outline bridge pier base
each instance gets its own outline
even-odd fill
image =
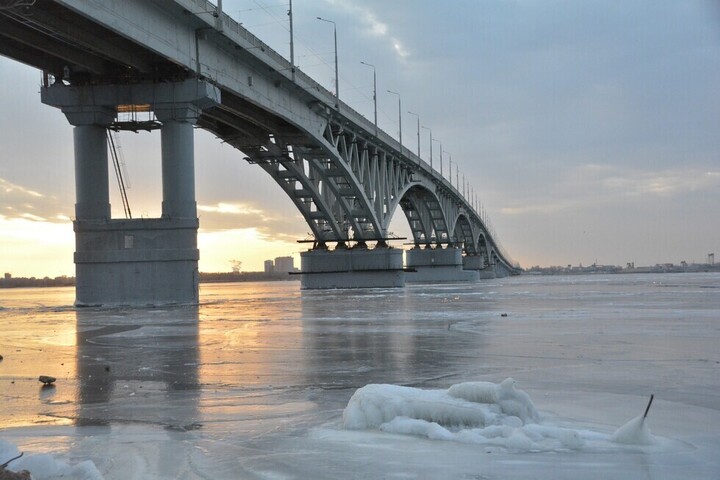
[[[301,289],[362,288],[391,288],[404,286],[406,273],[403,269],[402,250],[391,248],[354,248],[350,249],[321,250],[317,249],[301,252]]]
[[[76,306],[108,305],[150,305],[198,303],[198,278],[197,219],[162,219],[111,220],[105,221],[75,220],[74,227],[76,238],[76,250],[74,257],[76,268]]]
[[[478,272],[470,270],[463,270],[463,264],[462,249],[453,247],[443,248],[416,248],[406,251],[406,267],[416,270],[407,274],[407,283],[434,283],[457,282],[473,282],[479,279]]]
[[[478,272],[479,279],[489,279],[496,278],[495,270],[491,266],[486,264],[483,255],[469,255],[464,257],[463,258],[463,267],[465,270]]]
[[[503,265],[499,263],[498,263],[494,265],[494,268],[495,278],[501,278],[505,277],[510,276],[512,275],[511,271],[508,269]]]
[[[125,85],[69,86],[58,84],[42,88],[42,102],[60,108],[74,127],[76,198],[74,229],[76,237],[76,305],[139,305],[194,304],[199,302],[197,232],[199,227],[195,198],[193,126],[203,108],[213,105],[219,98],[218,90],[202,82],[192,80],[178,83]],[[112,219],[109,198],[107,129],[116,120],[118,105],[139,105],[148,104],[161,124],[162,176],[162,217],[153,219]]]

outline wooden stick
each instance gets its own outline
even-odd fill
[[[654,394],[651,394],[651,396],[644,413],[643,418],[646,418],[647,416],[652,403],[653,402]]]
[[[19,455],[9,460],[0,466],[0,468],[5,468],[13,461],[18,459],[24,455],[24,452],[21,452]]]

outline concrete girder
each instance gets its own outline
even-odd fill
[[[60,21],[53,15],[39,9],[33,10],[32,21],[42,23],[43,27],[48,28],[55,33],[67,38],[72,38],[76,45],[86,51],[92,51],[96,56],[108,59],[112,59],[113,63],[121,63],[145,73],[152,73],[153,64],[136,51],[128,50],[105,35],[100,35],[93,31],[91,22],[87,21],[81,17],[77,17],[73,25]]]
[[[62,72],[63,68],[66,64],[63,60],[49,53],[42,51],[34,46],[29,46],[24,43],[18,42],[10,38],[3,37],[0,43],[0,55],[5,57],[12,58],[27,65],[34,67],[36,63],[41,63],[46,71],[58,72]]]
[[[110,64],[105,60],[94,55],[90,55],[76,47],[69,45],[47,45],[42,48],[45,53],[60,59],[69,64],[73,64],[80,65],[94,73],[100,74],[105,73],[110,69]],[[9,38],[32,48],[42,44],[45,40],[45,36],[39,33],[20,28],[15,22],[0,18],[0,36]]]

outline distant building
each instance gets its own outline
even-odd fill
[[[264,272],[267,274],[274,273],[275,269],[274,267],[273,260],[265,260],[264,263]]]
[[[274,271],[277,273],[286,273],[294,271],[294,258],[291,256],[284,257],[279,257],[275,258],[275,267]]]
[[[11,280],[12,276],[12,274],[10,273],[5,273],[4,275],[4,279],[7,280]]]
[[[707,263],[710,265],[714,265],[715,262],[714,253],[709,253],[708,255],[708,259]]]

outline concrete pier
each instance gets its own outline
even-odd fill
[[[75,221],[76,249],[74,256],[76,267],[76,306],[105,305],[152,305],[198,303],[198,278],[197,219],[134,219],[130,220],[88,221]]]
[[[402,250],[391,248],[355,248],[349,249],[337,248],[333,250],[315,249],[301,253],[301,288],[306,289],[352,288],[383,288],[404,287],[406,272],[403,269],[403,258]]]
[[[496,278],[496,273],[492,266],[487,264],[484,257],[481,255],[469,255],[464,257],[463,258],[463,269],[470,271],[477,271],[480,279],[489,279]]]
[[[454,247],[443,248],[416,248],[406,251],[406,266],[415,272],[408,272],[406,282],[434,283],[455,282],[471,282],[480,279],[476,270],[463,270],[463,264],[462,249]]]
[[[42,89],[42,101],[60,108],[74,127],[76,189],[76,218],[74,225],[76,240],[76,305],[138,305],[193,304],[198,302],[198,258],[197,238],[198,222],[195,195],[193,126],[203,109],[219,102],[219,90],[205,82],[190,80],[184,82],[160,84],[77,86],[72,87],[56,84]],[[148,105],[161,123],[162,179],[162,217],[158,219],[111,219],[109,199],[107,127],[114,123],[118,105]]]

